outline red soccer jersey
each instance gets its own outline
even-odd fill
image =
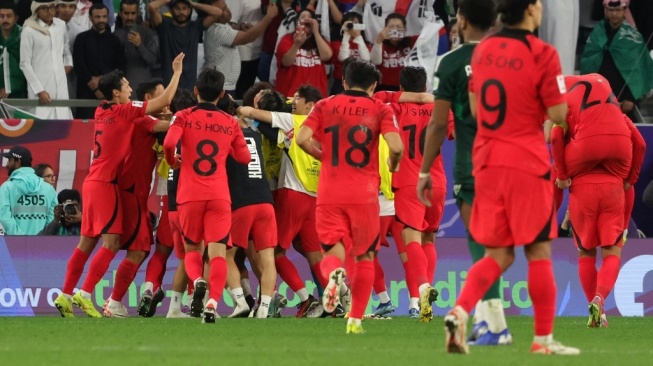
[[[416,41],[419,36],[405,37],[396,47],[388,42],[384,42],[382,46],[382,64],[377,66],[377,68],[382,75],[381,85],[399,86],[399,78],[401,70],[405,65],[406,57],[408,56]]]
[[[430,121],[433,109],[433,104],[398,103],[402,92],[392,92],[383,91],[375,93],[374,97],[385,103],[389,103],[397,119],[405,150],[400,165],[400,170],[392,175],[392,186],[395,188],[402,188],[408,186],[416,186],[419,178],[419,174],[423,158],[423,154],[426,135],[426,129]],[[430,172],[434,188],[446,188],[446,176],[443,164],[442,154],[439,154],[431,167]]]
[[[568,112],[566,121],[568,125],[567,139],[573,138],[578,140],[587,137],[599,135],[616,135],[631,136],[630,130],[623,119],[623,113],[617,100],[607,80],[599,74],[590,74],[579,76],[565,76],[567,91]]]
[[[476,101],[478,132],[475,139],[472,158],[474,174],[485,167],[506,167],[516,169],[542,177],[549,172],[551,159],[545,140],[542,127],[546,109],[565,102],[565,86],[559,59],[556,50],[527,31],[511,29],[505,29],[500,32],[484,39],[475,49],[472,58],[472,73],[469,84],[469,91],[476,94]]]
[[[145,115],[147,102],[136,102],[125,104],[115,104],[104,102],[95,110],[95,143],[92,162],[86,180],[93,181],[98,181],[117,184],[123,169],[125,160],[129,154],[131,138],[134,126],[133,121]]]
[[[177,112],[171,122],[171,126],[164,141],[164,151],[167,162],[173,164],[177,142],[181,139],[182,160],[177,195],[177,204],[194,201],[224,200],[231,202],[225,165],[227,156],[231,154],[238,163],[245,164],[249,163],[251,158],[247,145],[237,121],[231,116],[219,110],[213,103],[200,103],[196,106]]]
[[[125,161],[125,165],[120,181],[121,189],[133,189],[137,197],[141,200],[147,200],[149,193],[152,180],[152,173],[156,164],[157,156],[153,148],[156,141],[156,136],[152,131],[158,120],[150,115],[134,120],[134,128],[131,140],[131,152]]]
[[[277,79],[275,85],[277,91],[287,96],[293,96],[296,90],[303,84],[309,84],[317,88],[324,96],[328,95],[327,88],[328,84],[325,66],[321,59],[317,48],[309,49],[304,49],[300,48],[297,52],[295,59],[292,65],[287,67],[282,66],[282,57],[291,49],[293,42],[293,34],[288,34],[282,38],[277,47],[276,54],[278,64]]]
[[[319,178],[317,204],[366,204],[378,202],[378,195],[380,183],[378,149],[379,135],[391,132],[399,132],[396,120],[390,108],[378,100],[371,98],[364,92],[348,90],[341,94],[327,98],[317,103],[303,124],[314,131],[314,138],[322,143],[322,166]]]

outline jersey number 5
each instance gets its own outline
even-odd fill
[[[209,140],[203,140],[198,143],[196,150],[199,157],[193,164],[193,168],[196,174],[203,176],[209,176],[215,173],[217,169],[217,163],[215,158],[218,154],[219,148],[215,141]],[[209,165],[209,170],[204,170],[199,166],[203,162],[207,162],[203,166]],[[205,146],[209,146],[210,150],[207,154],[204,150]]]
[[[368,165],[370,161],[370,152],[366,146],[373,140],[372,131],[364,125],[357,125],[350,128],[347,134],[347,140],[351,146],[345,151],[345,160],[348,165],[357,168],[362,168]],[[332,142],[332,166],[339,166],[340,125],[334,125],[325,129],[325,133],[333,133]],[[363,158],[358,161],[354,161],[353,154],[357,151],[359,151]],[[362,132],[364,135],[364,140],[360,142],[356,139],[357,132]]]
[[[488,112],[497,112],[497,117],[494,123],[490,123],[484,119],[481,121],[482,126],[491,130],[496,130],[501,127],[505,120],[507,107],[507,100],[505,88],[499,80],[493,79],[489,79],[484,82],[481,88],[481,104],[484,110]],[[496,103],[490,104],[489,99],[493,101],[498,100]],[[496,92],[492,91],[496,90]]]

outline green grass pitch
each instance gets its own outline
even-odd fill
[[[570,346],[579,347],[583,353],[579,356],[552,356],[530,355],[529,350],[532,338],[532,317],[509,317],[508,322],[514,337],[513,346],[491,347],[472,347],[470,355],[450,355],[445,352],[442,317],[437,317],[429,324],[420,323],[415,319],[396,317],[390,320],[365,320],[363,324],[366,331],[365,335],[345,335],[345,319],[297,319],[289,317],[278,319],[218,319],[216,324],[201,324],[198,319],[133,318],[121,319],[108,319],[38,317],[34,318],[0,318],[0,363],[4,365],[272,365],[332,366],[349,365],[409,366],[418,365],[612,365],[651,365],[653,361],[653,318],[609,318],[610,327],[606,329],[586,329],[586,318],[572,317],[556,319],[555,338]]]

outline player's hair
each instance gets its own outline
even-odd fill
[[[348,66],[345,75],[345,81],[349,88],[361,88],[365,90],[371,87],[374,83],[378,83],[380,80],[380,72],[369,61],[359,60],[352,61]]]
[[[473,26],[483,31],[486,31],[492,27],[496,19],[495,0],[459,0],[458,5],[458,12]]]
[[[207,68],[202,71],[198,77],[196,87],[198,91],[199,97],[202,101],[210,102],[215,101],[219,98],[223,90],[225,79],[224,75],[220,72],[212,68]]]
[[[322,99],[321,92],[316,88],[308,84],[302,84],[296,91],[299,97],[305,99],[306,103],[312,102],[316,103]]]
[[[501,22],[505,24],[510,26],[515,25],[519,23],[523,20],[525,10],[527,9],[529,5],[534,4],[538,1],[536,0],[497,0],[497,11],[500,15]]]
[[[190,90],[182,88],[178,88],[174,96],[170,105],[170,109],[173,114],[181,110],[189,108],[194,106],[197,104],[197,100],[194,94]]]
[[[274,91],[266,91],[261,97],[258,104],[259,109],[272,112],[287,112],[288,110],[286,99],[281,93]]]
[[[62,204],[68,200],[75,200],[81,203],[81,196],[79,191],[72,189],[64,189],[57,195],[57,199],[59,204]]]
[[[53,170],[52,166],[46,163],[39,163],[41,164],[37,164],[34,168],[35,174],[39,177],[43,177],[45,169],[49,168]],[[3,9],[1,6],[0,9]]]
[[[0,2],[0,9],[9,9],[13,11],[14,15],[17,15],[16,5],[13,0],[3,0],[1,1]]]
[[[98,83],[98,87],[99,91],[103,94],[106,100],[113,100],[113,90],[121,90],[124,77],[123,72],[119,70],[115,70],[101,76]]]
[[[261,81],[253,84],[248,90],[244,92],[242,98],[242,102],[243,106],[247,106],[254,107],[254,99],[257,94],[262,90],[274,90],[274,87],[270,83],[266,82],[261,82]]]
[[[147,81],[140,84],[139,85],[136,90],[136,96],[139,101],[145,101],[145,94],[153,94],[155,91],[158,85],[163,85],[163,81],[159,79],[155,79],[151,81]]]
[[[135,5],[139,6],[139,1],[137,0],[121,0],[120,4],[119,5],[119,11],[121,11],[123,10],[123,6],[128,5],[126,6]],[[140,12],[140,8],[139,10],[137,6],[137,12]]]
[[[106,9],[108,14],[109,10],[108,7],[101,2],[93,2],[92,6],[89,9],[89,13],[88,11],[89,17],[93,18],[92,17],[93,11],[96,10]]]
[[[406,27],[407,22],[405,16],[399,13],[392,13],[388,15],[385,20],[385,26],[387,26],[390,20],[394,19],[398,19],[402,22],[404,27]]]
[[[347,68],[351,63],[357,60],[357,58],[353,57],[347,57],[342,63],[342,70],[343,80],[345,76]]]
[[[227,95],[226,96],[226,93],[224,97],[219,99],[216,105],[221,110],[230,115],[234,115],[238,106],[234,100]]]
[[[416,92],[420,93],[425,91],[426,83],[427,78],[426,71],[423,67],[410,66],[406,66],[400,71],[399,83],[402,88],[407,92]]]

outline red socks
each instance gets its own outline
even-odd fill
[[[347,276],[347,282],[354,277],[354,275],[356,267],[356,261],[354,256],[350,256],[348,252],[345,257],[344,266]],[[327,275],[327,283],[328,281],[328,273]]]
[[[311,267],[314,274],[317,279],[320,283],[320,287],[325,288],[328,283],[328,277],[324,277],[320,267],[320,262],[318,262]]]
[[[189,282],[194,284],[195,281],[203,276],[204,264],[201,252],[193,251],[188,251],[185,255],[184,261],[186,271],[188,276]]]
[[[120,302],[124,296],[132,282],[135,277],[140,265],[133,262],[127,259],[123,259],[118,268],[116,274],[114,286],[111,296],[112,300]]]
[[[484,257],[471,266],[468,272],[467,279],[463,287],[456,304],[460,306],[469,314],[476,304],[484,295],[492,285],[500,276],[502,271],[497,262],[492,258],[488,257]]]
[[[410,298],[419,298],[419,286],[415,277],[415,273],[411,269],[409,263],[411,262],[407,260],[407,261],[402,264],[405,270],[406,283]]]
[[[165,268],[167,261],[168,257],[163,253],[156,250],[149,261],[146,269],[145,282],[149,282],[153,283],[153,288],[154,290],[158,289],[161,285],[162,280],[165,273]]]
[[[596,287],[596,294],[602,297],[602,299],[606,299],[609,294],[613,288],[619,273],[620,267],[620,258],[614,255],[610,255],[604,258],[603,257],[603,262],[598,272]]]
[[[426,258],[427,262],[426,272],[428,283],[433,283],[436,269],[437,261],[437,254],[436,249],[434,243],[429,242],[423,245],[422,244],[422,249]]]
[[[354,276],[351,282],[352,301],[352,305],[349,317],[356,319],[362,319],[370,297],[373,285],[375,274],[375,267],[373,261],[365,260],[357,262]]]
[[[587,299],[588,303],[592,301],[596,293],[597,285],[597,280],[596,257],[580,257],[578,260],[578,271],[580,282]]]
[[[68,295],[72,295],[74,288],[77,284],[83,272],[85,264],[90,255],[77,248],[76,247],[70,258],[67,266],[65,278],[62,291],[63,293]]]
[[[535,336],[546,336],[552,334],[555,315],[556,299],[556,287],[551,260],[538,260],[530,261],[528,271],[528,291],[533,304],[534,320]]]
[[[296,268],[292,262],[284,255],[279,257],[275,258],[275,263],[277,271],[282,280],[286,282],[291,289],[296,292],[305,287],[305,285],[300,276]]]
[[[210,275],[209,297],[215,301],[219,302],[225,286],[227,277],[227,266],[226,259],[222,257],[215,257],[210,260]]]
[[[116,254],[110,250],[104,247],[101,247],[90,263],[89,271],[82,286],[82,290],[91,294],[97,284],[102,278],[107,271],[111,262]]]
[[[325,255],[320,263],[320,268],[322,275],[326,278],[328,284],[330,274],[336,269],[343,266],[343,264],[339,258],[333,255]],[[349,274],[346,275],[349,277]]]
[[[383,269],[378,259],[378,256],[375,256],[374,261],[374,277],[373,288],[376,294],[378,294],[387,290],[385,282],[385,278]]]
[[[426,271],[427,271],[427,259],[426,259],[420,243],[416,242],[411,242],[406,245],[406,253],[408,260],[412,265],[408,268],[412,271],[414,271],[414,278],[416,279],[418,286],[419,286],[425,283],[429,283]]]

